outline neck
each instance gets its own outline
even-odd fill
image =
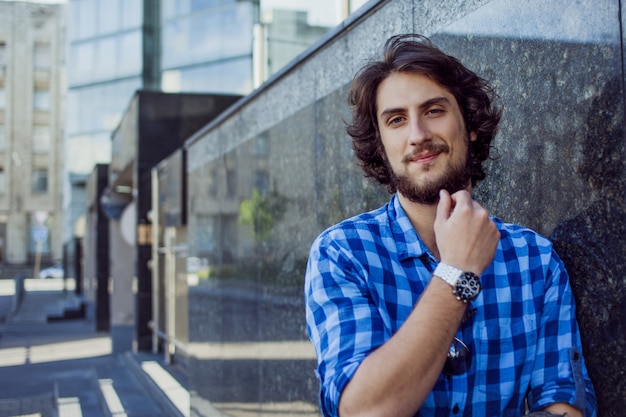
[[[411,201],[399,192],[398,191],[398,196],[400,203],[407,215],[410,221],[420,238],[435,257],[439,259],[439,252],[437,247],[434,229],[434,225],[437,209],[437,204],[429,205],[416,203]]]

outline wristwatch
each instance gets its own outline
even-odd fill
[[[456,296],[457,300],[467,303],[476,299],[482,288],[479,276],[471,272],[466,272],[441,262],[435,267],[434,275],[442,279],[453,288],[452,293]]]

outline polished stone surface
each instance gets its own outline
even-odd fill
[[[439,46],[494,83],[505,111],[486,180],[476,189],[476,197],[497,217],[528,226],[553,239],[571,274],[590,374],[597,388],[601,417],[617,417],[626,409],[624,327],[626,320],[624,280],[624,190],[623,73],[618,1],[531,0],[523,3],[503,0],[445,1],[392,0],[380,3],[307,59],[249,100],[227,118],[188,144],[189,210],[188,236],[189,256],[199,258],[201,267],[193,272],[198,284],[189,286],[189,367],[193,409],[201,411],[208,401],[223,412],[264,416],[279,415],[315,415],[318,388],[314,373],[315,361],[306,336],[302,288],[310,243],[325,228],[349,216],[380,205],[389,198],[385,191],[364,178],[354,159],[343,121],[351,116],[346,97],[353,74],[393,34],[413,31],[428,35]]]

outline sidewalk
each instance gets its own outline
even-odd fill
[[[25,280],[26,292],[20,307],[14,314],[10,314],[12,307],[11,280],[2,279],[0,283],[0,417],[29,416],[50,417],[148,417],[189,416],[188,393],[178,383],[175,400],[188,409],[179,410],[165,392],[154,388],[160,386],[143,369],[153,368],[166,369],[160,356],[144,353],[112,354],[110,334],[94,332],[95,324],[84,318],[48,320],[49,316],[62,317],[65,308],[78,308],[81,300],[74,294],[72,282],[60,280]],[[58,412],[52,409],[56,405]]]

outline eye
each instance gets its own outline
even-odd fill
[[[389,119],[388,122],[389,125],[393,125],[401,123],[404,121],[404,118],[399,116],[397,116]]]
[[[428,110],[427,110],[426,114],[429,115],[437,115],[445,112],[443,109],[439,108],[432,108]]]

